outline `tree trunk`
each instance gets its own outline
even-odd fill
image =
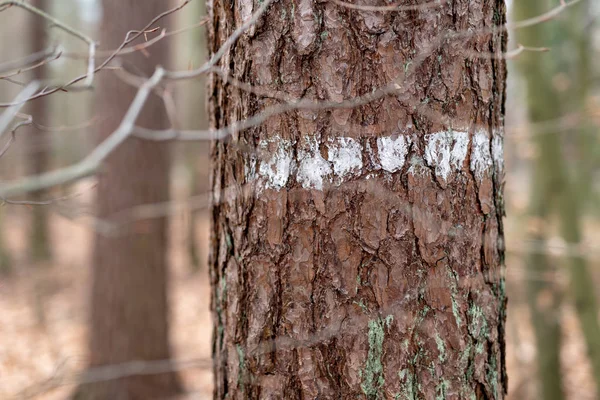
[[[46,261],[51,259],[51,250],[49,234],[47,207],[33,207],[31,216],[29,240],[30,256],[33,261]],[[49,170],[49,152],[48,133],[33,127],[26,135],[28,142],[28,174],[33,175],[39,175]],[[46,48],[46,38],[48,34],[47,21],[37,17],[32,23],[31,44],[31,52],[39,52]],[[30,111],[35,122],[45,125],[49,125],[46,120],[47,116],[48,101],[45,97],[31,102]],[[42,66],[33,70],[34,79],[41,80],[46,79],[46,67]],[[30,194],[31,200],[40,201],[44,199],[45,191],[37,191]],[[31,4],[42,10],[46,10],[47,2],[43,0],[36,0]]]
[[[505,77],[505,33],[491,33],[491,27],[505,23],[504,1],[456,0],[419,10],[383,13],[349,9],[331,2],[279,0],[223,57],[219,65],[232,77],[291,98],[338,102],[366,95],[398,79],[395,94],[352,108],[300,110],[273,117],[260,127],[248,129],[214,145],[212,230],[210,266],[214,323],[215,399],[296,399],[434,399],[502,399],[506,391],[504,328],[506,301],[503,276],[502,185],[502,149]],[[259,113],[279,100],[240,91],[214,77],[209,88],[211,125],[218,129]],[[212,54],[259,6],[248,0],[229,2],[213,0],[208,5],[211,21],[209,48]]]
[[[209,169],[207,165],[207,158],[210,152],[210,142],[182,142],[177,144],[178,159],[189,173],[190,196],[199,196],[207,192]],[[178,100],[183,104],[188,104],[194,106],[182,108],[181,116],[185,127],[195,129],[206,129],[208,124],[205,105],[206,99],[206,85],[205,76],[182,85]],[[196,68],[205,62],[207,54],[206,43],[206,34],[204,30],[191,30],[178,42],[179,68]],[[202,253],[202,241],[197,234],[198,221],[206,218],[207,209],[199,210],[190,209],[187,236],[187,251],[190,262],[190,271],[195,274],[206,267],[206,255]],[[184,13],[179,14],[179,23],[185,26],[193,25],[206,16],[206,7],[204,1],[196,1],[187,5]]]
[[[576,150],[575,157],[565,158],[564,165],[576,167],[567,176],[568,180],[565,185],[559,206],[561,233],[566,242],[573,249],[579,249],[583,240],[583,219],[590,201],[593,176],[593,165],[598,149],[597,130],[586,115],[584,121],[580,122],[571,136],[574,140],[571,144]],[[597,392],[600,393],[600,327],[598,303],[595,284],[586,252],[570,257],[571,279],[571,292],[586,342]],[[585,115],[590,93],[592,47],[589,21],[591,10],[590,4],[584,3],[579,5],[570,15],[568,28],[569,38],[575,42],[577,56],[575,65],[571,61],[571,70],[575,81],[572,89],[571,102],[565,105],[566,112],[579,112]],[[581,21],[589,22],[581,25]]]
[[[583,3],[570,13],[571,24],[554,26],[554,33],[545,26],[532,27],[520,32],[520,40],[528,46],[547,46],[551,44],[560,49],[559,45],[575,45],[578,52],[577,65],[568,71],[570,60],[566,58],[560,59],[561,51],[553,57],[546,57],[530,54],[523,57],[522,62],[527,83],[529,116],[531,122],[546,122],[571,112],[583,112],[587,90],[585,80],[589,78],[589,70],[587,35],[576,31],[581,29],[581,23],[590,12]],[[535,168],[532,209],[535,218],[546,218],[545,224],[549,223],[549,211],[558,212],[561,235],[566,243],[576,250],[581,242],[581,216],[590,193],[581,180],[589,183],[589,169],[590,151],[593,145],[586,121],[579,123],[573,134],[579,152],[576,160],[569,159],[560,135],[560,130],[537,136],[538,158]],[[562,399],[559,358],[560,344],[560,323],[558,294],[553,286],[532,282],[530,286],[538,351],[538,363],[544,399]],[[571,289],[575,307],[586,343],[596,385],[600,385],[600,325],[598,321],[598,309],[593,280],[584,256],[575,254],[569,258],[569,266]],[[543,3],[519,1],[515,10],[520,18],[538,15],[545,9]],[[554,78],[565,71],[576,78],[574,87],[569,95],[555,89]],[[530,266],[540,274],[544,274],[544,267],[535,263]],[[536,311],[540,304],[539,299],[546,297],[545,306]],[[570,53],[562,57],[571,57]]]
[[[167,293],[167,219],[161,217],[147,220],[140,220],[128,225],[113,236],[96,235],[93,259],[93,278],[89,348],[90,354],[90,368],[134,361],[169,359],[171,354],[169,347]],[[118,148],[104,164],[99,176],[97,205],[99,218],[119,223],[117,214],[140,204],[164,202],[169,200],[169,145],[161,143],[130,139]],[[173,373],[132,376],[81,387],[75,397],[85,399],[164,399],[179,392],[180,388],[177,376]],[[121,43],[129,30],[140,29],[153,18],[168,8],[164,1],[106,0],[104,4],[104,22],[101,30],[103,47],[113,49]],[[129,86],[112,73],[105,72],[98,79],[98,100],[100,139],[104,139],[117,127],[132,101],[137,89]],[[148,49],[146,56],[140,53],[127,58],[123,65],[134,73],[149,76],[157,64],[164,64],[167,58],[166,47],[158,44]],[[162,99],[153,94],[148,100],[136,124],[153,129],[160,129],[169,126]]]
[[[0,275],[9,275],[12,271],[12,260],[8,250],[5,245],[4,232],[4,228],[5,224],[4,219],[4,209],[0,209]]]
[[[561,293],[554,281],[548,279],[556,276],[556,261],[543,252],[533,252],[527,260],[527,294],[536,341],[538,373],[541,399],[559,400],[564,398],[560,364],[561,332],[560,326],[561,320]],[[562,172],[556,170],[556,163],[561,157],[557,134],[537,135],[534,139],[537,155],[533,169],[529,211],[532,223],[527,225],[538,228],[529,232],[529,240],[540,245],[546,244],[546,234],[552,209],[551,199],[556,188],[558,178]],[[558,62],[553,56],[530,53],[524,55],[517,61],[526,83],[528,116],[532,123],[543,122],[556,118],[561,112],[559,98],[553,90],[551,81]],[[552,46],[552,30],[557,27],[542,24],[518,31],[518,41],[528,46]],[[520,1],[515,3],[514,15],[517,20],[533,17],[544,12],[547,5],[543,2],[532,2]]]

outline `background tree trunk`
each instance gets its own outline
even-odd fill
[[[12,272],[12,260],[7,248],[6,249],[5,240],[3,236],[4,230],[0,229],[0,275],[7,275]],[[0,228],[4,227],[3,222],[3,218],[4,210],[0,209]]]
[[[583,242],[583,218],[589,202],[593,170],[592,165],[598,150],[597,130],[583,117],[584,121],[579,123],[572,133],[570,147],[575,148],[575,156],[568,157],[568,152],[564,152],[563,157],[566,160],[562,163],[555,163],[555,167],[564,168],[565,173],[559,206],[561,234],[567,244],[573,249],[580,249]],[[588,355],[590,359],[597,392],[600,393],[600,324],[598,318],[599,314],[596,289],[586,253],[581,252],[568,258],[571,271],[570,282],[571,292],[586,342]],[[590,35],[590,3],[578,4],[575,11],[570,15],[568,28],[569,38],[575,42],[578,63],[573,63],[573,59],[569,60],[569,71],[574,80],[569,103],[563,96],[564,112],[587,112],[586,102],[589,98],[589,89],[592,79],[590,59],[592,50]]]
[[[586,4],[580,4],[570,14],[570,22],[554,22],[550,25],[538,25],[519,32],[519,41],[529,46],[550,46],[556,50],[553,55],[525,54],[519,62],[526,78],[528,114],[531,122],[542,123],[554,120],[571,112],[583,112],[589,81],[589,43],[586,33],[581,31],[588,11]],[[535,136],[538,157],[533,176],[531,213],[539,229],[531,235],[535,242],[542,244],[552,223],[550,218],[553,212],[558,213],[561,236],[572,249],[577,249],[581,241],[581,217],[589,197],[589,189],[581,182],[590,180],[589,150],[594,148],[594,141],[585,118],[571,132],[569,143],[561,139],[561,130]],[[555,283],[546,281],[556,270],[545,254],[531,255],[529,267],[529,296],[538,350],[538,363],[542,398],[547,399],[563,399],[561,383],[560,356],[560,294]],[[600,385],[600,328],[593,280],[584,255],[573,255],[569,260],[571,291],[586,343],[596,385]],[[516,2],[515,13],[517,19],[529,18],[543,13],[550,6],[544,2]],[[556,81],[562,74],[574,78],[569,91],[557,89]],[[561,45],[575,46],[577,58],[561,49]],[[577,159],[568,159],[569,147],[576,147]],[[572,65],[573,58],[577,64]]]
[[[543,252],[534,252],[528,256],[527,271],[527,295],[536,341],[540,397],[549,400],[559,400],[564,398],[560,361],[561,339],[561,294],[558,285],[549,278],[557,275],[556,261]],[[542,245],[546,243],[549,220],[552,210],[551,199],[561,172],[556,170],[556,162],[561,157],[557,134],[535,136],[535,142],[537,157],[534,164],[530,198],[529,213],[531,219],[529,236],[531,241]],[[532,123],[547,121],[556,118],[561,112],[560,101],[553,89],[551,81],[559,60],[554,56],[531,53],[525,54],[517,61],[526,80],[528,116]],[[552,28],[548,23],[517,31],[518,42],[531,46],[556,46],[556,38],[552,33]],[[517,1],[514,7],[514,20],[520,20],[538,15],[548,8],[546,2],[535,2]]]
[[[30,256],[33,261],[46,261],[51,259],[51,248],[50,244],[47,207],[33,207],[31,214],[30,232],[29,239]],[[28,143],[28,175],[39,175],[49,170],[50,156],[49,152],[50,144],[47,139],[49,135],[45,132],[33,126],[26,135]],[[37,17],[32,23],[31,44],[31,52],[38,52],[46,49],[48,32],[46,20]],[[35,122],[47,126],[48,99],[42,98],[31,102],[30,111]],[[33,70],[34,79],[41,80],[47,78],[46,65]],[[40,202],[44,197],[44,191],[31,192],[31,200]],[[46,10],[47,2],[43,0],[36,0],[31,4],[42,10]]]
[[[208,185],[210,170],[208,163],[210,155],[210,143],[206,141],[200,142],[180,142],[175,145],[177,162],[188,172],[189,180],[189,196],[199,196],[208,192]],[[204,76],[193,80],[182,82],[177,101],[181,104],[190,105],[186,107],[182,107],[180,116],[184,127],[190,129],[208,129],[206,110],[206,81]],[[191,30],[180,37],[178,44],[178,69],[185,69],[196,68],[206,61],[207,53],[206,45],[207,41],[205,29]],[[190,270],[194,274],[206,268],[207,257],[202,252],[201,239],[198,234],[198,221],[206,221],[208,210],[204,208],[200,210],[191,209],[189,213],[189,222],[186,233],[187,241],[187,254],[189,258]],[[178,14],[180,26],[189,26],[197,23],[206,16],[206,4],[202,1],[195,1],[186,6],[185,11]]]
[[[167,219],[162,217],[149,220],[140,220],[125,227],[114,236],[96,235],[93,262],[93,278],[89,351],[91,367],[115,364],[136,360],[161,360],[170,358],[167,295]],[[119,223],[118,213],[140,204],[162,202],[169,200],[169,145],[161,143],[130,139],[116,150],[105,163],[99,176],[97,205],[99,218]],[[76,397],[86,399],[165,399],[181,390],[175,373],[128,377],[81,387]],[[164,1],[107,0],[103,2],[104,12],[101,41],[104,49],[114,49],[122,42],[127,31],[140,28],[169,7]],[[100,140],[104,138],[116,128],[129,106],[137,89],[129,86],[111,73],[106,72],[97,78]],[[136,74],[151,75],[156,65],[165,63],[168,55],[164,42],[148,49],[146,54],[138,53],[126,58],[123,67]],[[149,128],[158,129],[168,127],[168,122],[162,101],[158,96],[152,94],[136,124]]]
[[[338,102],[368,94],[398,78],[397,93],[354,109],[298,111],[271,118],[262,127],[247,130],[214,145],[212,232],[210,266],[214,323],[215,399],[247,399],[270,398],[303,399],[454,398],[501,399],[506,391],[504,348],[505,297],[503,271],[502,202],[502,152],[505,64],[501,56],[506,40],[504,33],[490,33],[489,27],[505,23],[504,1],[456,0],[416,11],[378,13],[353,10],[328,2],[281,0],[225,54],[219,65],[234,78],[297,98]],[[209,89],[212,128],[221,128],[261,112],[278,100],[244,93],[214,78]],[[252,2],[212,0],[208,5],[211,21],[209,48],[212,53],[259,7]]]

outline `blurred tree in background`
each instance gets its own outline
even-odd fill
[[[0,229],[0,275],[7,275],[11,272],[12,264],[11,257],[5,243],[5,237],[4,239],[5,231],[2,229]],[[3,215],[5,211],[4,209],[0,209],[0,228],[4,228],[3,219]]]
[[[174,182],[178,182],[180,174],[186,177],[185,185],[191,196],[207,195],[210,155],[210,141],[199,142],[184,142],[175,144],[175,155]],[[208,129],[208,122],[205,110],[206,84],[206,78],[202,76],[191,81],[184,81],[177,86],[177,96],[178,104],[188,104],[193,106],[180,108],[178,115],[183,126],[189,129]],[[177,51],[173,58],[178,69],[191,69],[196,68],[206,61],[207,51],[206,45],[207,39],[204,29],[193,29],[184,33],[177,42]],[[198,217],[207,212],[206,208],[198,210],[190,208],[187,217],[187,235],[186,239],[190,268],[191,272],[198,272],[202,266],[206,264],[206,254],[201,254],[200,245],[201,240],[198,236]],[[204,1],[193,1],[186,8],[186,12],[177,14],[179,26],[188,27],[199,23],[206,14],[206,6]]]
[[[533,127],[546,124],[546,130],[530,130],[535,147],[530,199],[529,239],[543,250],[533,251],[528,258],[527,271],[528,296],[536,338],[538,371],[540,378],[541,396],[545,399],[564,399],[560,360],[561,338],[561,318],[563,295],[558,272],[561,261],[547,254],[547,238],[552,232],[553,220],[558,220],[558,229],[571,254],[565,258],[565,266],[570,273],[570,293],[581,324],[597,387],[600,383],[600,331],[594,285],[581,244],[582,236],[582,221],[591,193],[592,160],[597,157],[596,128],[591,127],[587,104],[589,100],[591,78],[590,3],[582,2],[556,21],[538,25],[518,31],[517,38],[520,43],[527,46],[546,46],[552,50],[548,54],[530,53],[521,55],[517,62],[526,84],[528,117]],[[541,15],[553,5],[551,1],[515,1],[514,6],[515,19],[520,20]],[[564,124],[574,119],[575,123]]]
[[[44,97],[30,103],[29,111],[36,122],[24,135],[28,145],[27,154],[28,164],[27,173],[31,175],[38,175],[48,170],[50,165],[50,147],[48,141],[48,134],[39,125],[49,126],[48,103],[50,99]],[[29,245],[31,258],[33,262],[49,261],[52,257],[47,207],[33,207],[31,215]],[[48,21],[38,17],[31,23],[32,31],[30,35],[31,45],[30,49],[31,53],[43,51],[49,47]],[[45,64],[33,70],[33,79],[42,81],[50,77]],[[30,194],[32,201],[42,201],[48,197],[46,191],[37,191]],[[49,11],[47,7],[48,0],[35,0],[32,4],[39,9]]]
[[[166,360],[171,357],[169,337],[168,305],[167,220],[165,216],[137,220],[132,224],[122,226],[118,214],[140,205],[165,202],[169,200],[169,180],[170,164],[169,143],[130,138],[108,157],[98,177],[97,216],[101,219],[118,225],[115,233],[96,232],[95,239],[90,313],[89,364],[91,368],[134,361]],[[78,400],[166,398],[181,391],[177,375],[173,371],[161,374],[133,376],[81,386],[75,396]],[[128,31],[141,28],[167,8],[164,1],[154,0],[141,3],[135,0],[105,0],[103,25],[101,29],[103,49],[115,49],[122,43]],[[132,83],[106,70],[98,79],[96,108],[99,119],[97,126],[100,142],[114,131],[124,116],[137,91]],[[123,68],[127,71],[149,77],[157,65],[165,65],[168,61],[168,49],[165,43],[160,43],[150,49],[123,58]],[[152,93],[136,123],[142,127],[154,129],[166,128],[170,124],[162,98]]]

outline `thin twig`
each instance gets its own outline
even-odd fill
[[[208,18],[204,16],[198,23],[172,31],[162,30],[160,34],[142,43],[123,48],[120,50],[116,49],[106,50],[101,50],[96,52],[96,58],[110,56],[117,52],[118,56],[134,53],[152,46],[163,39],[183,33],[204,26],[208,22]],[[63,57],[75,59],[86,58],[87,54],[72,52],[64,52]],[[136,33],[140,31],[131,31],[130,34]]]
[[[103,62],[99,66],[95,68],[94,73],[98,72],[105,68],[119,53],[124,48],[139,37],[145,32],[149,30],[151,26],[167,16],[176,12],[188,4],[192,0],[184,0],[181,4],[160,14],[154,18],[144,27],[133,35],[128,34],[122,44]],[[23,101],[26,102],[42,97],[50,95],[58,91],[63,91],[67,89],[72,90],[77,89],[73,85],[87,78],[87,74],[72,79],[64,84],[47,88]],[[0,108],[9,107],[15,104],[14,102],[12,103],[0,103]],[[83,89],[87,89],[88,87],[84,85]]]
[[[329,0],[338,5],[346,8],[358,10],[362,11],[377,12],[389,12],[394,11],[398,12],[403,11],[415,11],[422,10],[439,7],[447,2],[447,0],[432,0],[432,1],[417,5],[409,5],[395,4],[383,6],[376,6],[362,5],[350,3],[344,1],[336,0]]]
[[[32,63],[36,63],[47,58],[54,56],[56,53],[56,48],[50,48],[34,53],[30,54],[26,56],[21,59],[7,62],[0,65],[0,74],[4,74],[10,71],[26,67]]]
[[[151,360],[142,360],[89,368],[85,371],[68,375],[65,374],[61,375],[54,373],[48,378],[41,382],[31,386],[21,391],[16,397],[21,400],[34,398],[42,394],[66,385],[75,384],[86,384],[102,382],[125,378],[130,376],[149,375],[153,375],[171,372],[193,369],[205,369],[212,368],[213,364],[211,358],[199,357],[198,358]]]
[[[250,19],[232,33],[225,42],[211,58],[209,61],[196,70],[192,71],[170,72],[166,72],[165,78],[175,80],[185,79],[189,77],[194,77],[206,73],[210,68],[214,67],[227,50],[236,42],[238,38],[257,22],[266,11],[274,0],[265,0],[257,11]]]
[[[38,89],[40,85],[39,81],[33,81],[22,90],[17,96],[14,102],[16,104],[8,108],[0,117],[0,139],[11,122],[24,104],[23,100],[28,98]]]
[[[93,80],[95,69],[95,58],[96,42],[83,33],[71,27],[47,13],[29,4],[23,0],[6,0],[0,2],[0,9],[3,10],[9,6],[17,6],[45,19],[64,31],[78,38],[88,44],[89,49],[88,66],[84,84],[86,86],[91,86]]]
[[[46,64],[56,60],[61,57],[61,52],[59,52],[54,54],[50,57],[48,57],[40,61],[35,64],[12,71],[4,75],[0,75],[0,79],[7,80],[12,77],[32,70],[42,66]]]
[[[566,9],[577,4],[583,0],[573,0],[567,3],[563,0],[561,0],[559,6],[554,8],[543,14],[535,17],[512,23],[506,23],[506,29],[513,30],[529,27],[546,22],[557,17],[560,14]]]
[[[78,163],[61,169],[36,176],[27,177],[12,183],[5,184],[0,186],[0,197],[6,199],[19,194],[44,189],[74,181],[92,174],[100,167],[102,161],[117,147],[130,136],[136,120],[144,105],[147,98],[154,87],[158,85],[164,75],[164,69],[158,67],[152,77],[141,86],[118,128],[91,153],[85,159]]]
[[[19,122],[13,126],[13,127],[10,132],[10,138],[0,152],[0,159],[5,154],[15,140],[16,138],[16,131],[23,126],[30,125],[34,122],[33,121],[32,116],[29,115],[24,121]]]

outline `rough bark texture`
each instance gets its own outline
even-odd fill
[[[490,33],[491,27],[505,23],[504,1],[453,0],[432,9],[381,13],[351,10],[329,2],[281,0],[271,5],[266,15],[226,53],[220,64],[231,76],[267,90],[284,92],[293,97],[337,102],[364,95],[399,78],[397,93],[358,108],[291,112],[268,120],[262,127],[244,131],[214,145],[212,233],[210,266],[214,322],[215,398],[256,399],[380,399],[501,399],[506,390],[504,351],[505,296],[502,269],[502,149],[505,64],[500,56],[506,41],[504,33]],[[209,86],[211,125],[218,129],[258,113],[278,100],[242,92],[215,78]],[[209,47],[213,53],[259,7],[253,1],[209,1],[211,24]],[[449,36],[420,63],[420,56],[442,35]],[[449,33],[469,31],[473,34],[450,38]]]
[[[167,286],[167,218],[157,218],[150,220],[141,220],[128,225],[115,236],[96,235],[93,259],[93,284],[91,296],[91,319],[89,349],[91,367],[117,364],[130,361],[161,360],[170,358],[168,327]],[[169,198],[169,153],[167,144],[131,139],[119,147],[106,161],[99,176],[97,205],[99,218],[119,222],[118,213],[140,204],[166,202]],[[141,375],[83,386],[75,396],[82,399],[165,399],[179,391],[179,381],[174,373]],[[120,44],[129,30],[140,29],[153,18],[168,8],[164,1],[107,0],[103,2],[104,14],[102,48],[113,49]],[[102,140],[117,127],[138,89],[126,84],[113,74],[105,73],[99,77],[98,87],[99,135]],[[150,76],[157,64],[164,64],[167,56],[166,48],[156,44],[149,51],[148,57],[138,53],[126,59],[124,67],[134,73]],[[138,125],[156,129],[165,128],[168,124],[162,101],[157,95],[151,95],[137,121]]]

